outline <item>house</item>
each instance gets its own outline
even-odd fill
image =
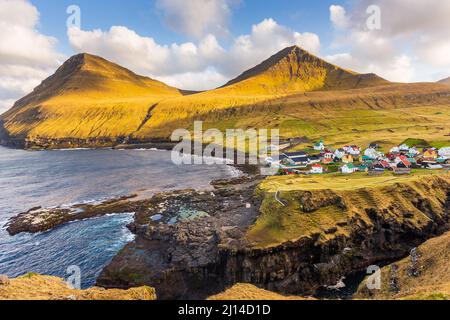
[[[324,173],[324,169],[322,165],[318,164],[314,164],[313,166],[312,164],[311,170],[311,174],[322,174]]]
[[[398,155],[398,153],[391,153],[393,152],[386,154],[386,158],[390,161],[394,161]]]
[[[351,163],[355,162],[354,161],[354,159],[352,155],[350,154],[345,154],[342,159],[342,162],[346,164]]]
[[[394,169],[393,167],[394,174],[397,175],[406,175],[411,174],[411,168],[401,168],[395,167]]]
[[[391,165],[388,161],[384,160],[382,160],[378,163],[385,169],[391,169]]]
[[[358,171],[358,168],[353,165],[353,163],[349,163],[340,168],[342,173],[345,174],[352,174]]]
[[[398,147],[393,147],[390,151],[391,154],[396,154],[400,153],[400,148]]]
[[[427,167],[427,169],[432,170],[438,170],[443,169],[443,166],[438,164],[428,164]]]
[[[362,165],[359,165],[357,169],[359,170],[357,171],[363,172],[367,172],[368,170],[368,166],[364,164],[360,164]]]
[[[336,158],[341,159],[343,158],[346,153],[344,149],[342,148],[338,149],[337,149],[334,154]]]
[[[352,145],[354,146],[345,146],[343,149],[346,153],[355,156],[357,156],[361,154],[361,150],[358,146]]]
[[[313,147],[314,149],[314,150],[318,151],[322,151],[325,150],[325,146],[323,140],[322,140],[319,142],[315,143]]]
[[[369,148],[365,150],[364,155],[365,156],[371,159],[379,159],[384,157],[384,154],[380,152],[379,153],[376,149],[370,148]]]
[[[308,159],[308,155],[306,152],[300,151],[298,152],[284,153],[283,155],[291,164],[298,165],[307,165],[309,160]]]
[[[330,152],[332,151],[328,151],[323,154],[323,163],[325,164],[329,164],[334,162],[334,153]]]
[[[398,169],[399,168],[410,168],[412,167],[412,163],[410,162],[406,156],[402,155],[399,155],[394,161]]]
[[[414,158],[408,158],[407,160],[410,162],[413,168],[417,168],[418,166],[417,160]]]
[[[400,152],[408,152],[410,148],[407,144],[403,144],[398,147]]]
[[[444,147],[440,149],[438,153],[441,157],[446,159],[450,159],[450,147]]]
[[[423,154],[423,158],[426,159],[432,159],[434,160],[438,158],[438,153],[436,149],[432,148],[428,149],[424,149]]]
[[[317,155],[313,155],[308,157],[308,164],[316,164],[321,162],[321,157]]]
[[[385,171],[385,170],[381,168],[377,168],[373,167],[368,169],[368,173],[370,176],[377,175],[383,175]]]
[[[410,148],[407,154],[409,155],[407,156],[414,157],[420,154],[419,150],[417,148],[413,147],[411,148]]]

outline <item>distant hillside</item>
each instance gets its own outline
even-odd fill
[[[450,85],[450,77],[439,81],[438,82],[438,83]]]
[[[83,139],[100,137],[115,139],[119,137],[128,135],[135,131],[148,116],[149,111],[156,102],[169,98],[183,95],[180,91],[155,80],[137,75],[130,71],[118,65],[99,57],[87,54],[80,54],[70,58],[51,76],[45,80],[28,95],[16,102],[12,108],[0,117],[9,135],[21,139],[25,138],[32,139],[40,137],[46,137],[54,139],[63,138]]]

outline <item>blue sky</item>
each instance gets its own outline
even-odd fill
[[[450,1],[436,0],[295,0],[108,0],[0,0],[0,104],[0,112],[9,107],[18,99],[29,92],[73,54],[81,52],[96,54],[130,69],[137,73],[155,78],[180,88],[198,90],[215,88],[288,46],[298,45],[318,56],[341,67],[363,73],[373,72],[391,81],[402,82],[436,81],[450,76]],[[77,5],[81,11],[81,25],[67,28],[67,7]]]
[[[119,25],[126,26],[143,36],[153,37],[158,43],[167,44],[192,40],[192,38],[181,33],[175,32],[166,26],[161,11],[157,9],[155,1],[127,0],[125,5],[123,0],[100,0],[96,1],[82,0],[60,0],[56,1],[40,0],[31,1],[39,10],[41,15],[39,28],[44,34],[56,37],[59,41],[59,48],[68,55],[73,53],[66,34],[67,7],[73,4],[77,5],[81,8],[83,29],[108,29],[112,26]],[[346,3],[345,1],[327,0],[318,1],[300,0],[267,0],[263,1],[255,0],[246,0],[232,5],[233,9],[230,24],[230,30],[232,34],[237,35],[249,33],[253,24],[258,23],[267,18],[271,18],[294,30],[303,31],[309,31],[319,34],[325,44],[332,42],[333,32],[333,27],[329,19],[329,7],[334,4]]]

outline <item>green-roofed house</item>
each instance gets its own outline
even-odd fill
[[[358,171],[358,169],[353,163],[349,163],[341,167],[341,172],[344,174],[352,174]]]
[[[324,141],[322,140],[319,142],[315,143],[313,147],[315,151],[324,151],[325,149]]]

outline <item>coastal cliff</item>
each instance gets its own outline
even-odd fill
[[[281,196],[288,205],[282,206],[270,191],[254,184],[240,184],[238,190],[233,186],[225,184],[206,200],[191,193],[186,198],[190,199],[191,210],[204,211],[208,216],[190,221],[181,221],[177,224],[151,223],[149,217],[154,216],[156,211],[151,210],[145,214],[137,216],[131,228],[137,235],[136,240],[125,247],[104,270],[98,280],[98,285],[105,287],[126,288],[144,285],[156,287],[160,299],[182,299],[203,298],[217,293],[237,283],[250,283],[278,293],[307,295],[313,294],[322,287],[335,284],[343,277],[372,265],[402,259],[414,248],[449,229],[450,199],[450,176],[444,173],[396,183],[395,177],[391,183],[369,188],[355,188],[351,190],[300,190],[282,191]],[[184,203],[179,194],[154,199],[156,208],[164,215],[171,203]]]

